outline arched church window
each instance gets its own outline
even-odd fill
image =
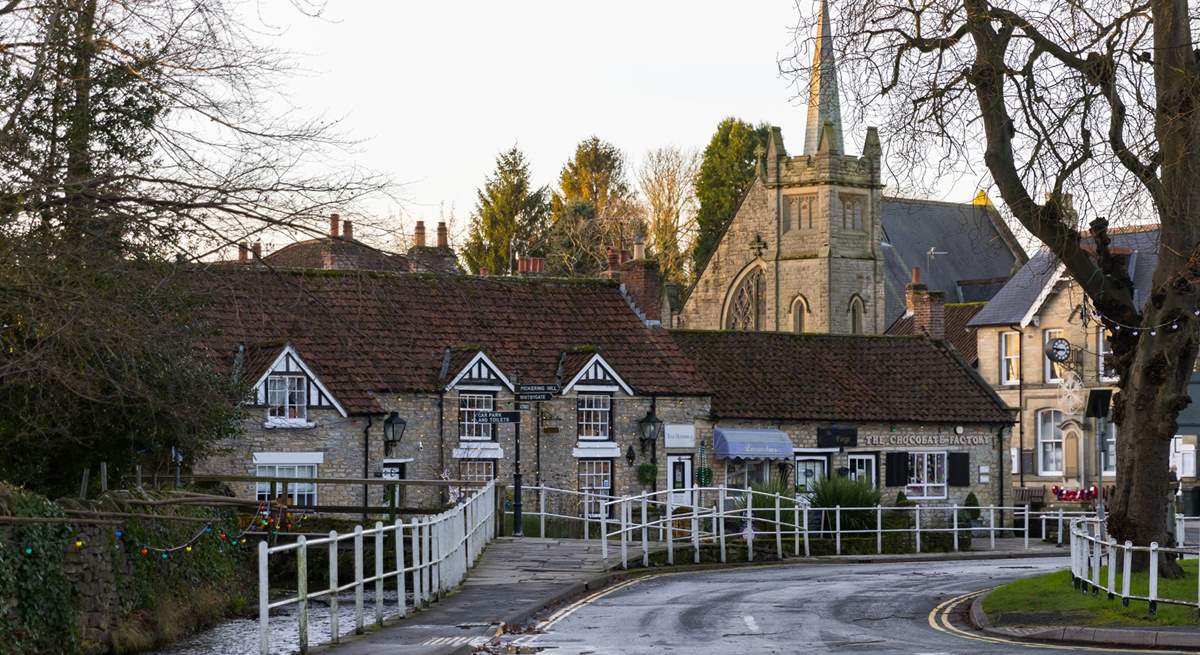
[[[804,333],[806,330],[806,322],[808,310],[807,302],[803,296],[797,296],[792,305],[793,321],[794,331],[797,333]]]
[[[742,279],[732,296],[725,328],[735,330],[760,330],[762,323],[764,289],[765,291],[765,277],[761,269],[755,269]]]
[[[857,296],[852,298],[850,305],[850,322],[851,334],[864,334],[864,323],[865,307],[861,298]]]

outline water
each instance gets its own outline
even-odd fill
[[[153,655],[233,655],[254,654],[258,652],[259,621],[256,617],[228,620],[158,651]],[[272,610],[270,620],[271,654],[298,652],[298,606],[294,604]],[[331,642],[330,609],[325,597],[309,601],[308,640],[310,647]],[[354,591],[339,593],[339,631],[341,635],[353,634],[355,625]],[[375,596],[373,586],[369,585],[364,589],[364,626],[375,622]],[[395,589],[384,592],[384,618],[400,616]],[[411,605],[413,596],[407,595],[407,602]]]

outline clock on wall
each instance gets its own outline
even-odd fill
[[[1054,338],[1047,342],[1045,348],[1045,354],[1051,360],[1058,363],[1065,363],[1070,358],[1071,350],[1070,344],[1068,340],[1064,338]]]

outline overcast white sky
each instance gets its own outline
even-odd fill
[[[794,0],[735,2],[712,0],[612,0],[601,4],[559,0],[441,1],[329,0],[324,20],[310,20],[271,6],[266,20],[287,27],[278,45],[308,56],[301,62],[312,74],[285,82],[294,103],[308,112],[345,117],[345,128],[364,141],[353,161],[404,182],[404,206],[381,205],[373,211],[402,213],[410,228],[414,219],[437,220],[440,206],[453,207],[461,230],[474,207],[475,194],[501,150],[518,143],[530,159],[536,184],[552,184],[577,142],[593,134],[620,146],[636,162],[647,149],[666,144],[702,149],[719,120],[729,115],[780,125],[791,152],[802,148],[805,113],[788,80],[778,74],[777,60],[791,52],[791,27],[798,21]],[[847,149],[860,147],[864,125],[847,124]],[[950,193],[954,200],[969,200],[972,191],[968,187]]]

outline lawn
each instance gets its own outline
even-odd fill
[[[1069,569],[1022,579],[997,588],[985,597],[982,606],[994,624],[1047,624],[1153,626],[1186,625],[1200,625],[1200,616],[1195,605],[1197,597],[1197,559],[1181,562],[1186,575],[1180,579],[1170,580],[1159,577],[1158,596],[1192,603],[1191,607],[1158,602],[1156,617],[1150,618],[1146,601],[1131,600],[1128,607],[1123,606],[1119,596],[1110,601],[1102,590],[1094,597],[1073,589]],[[1148,595],[1148,573],[1142,572],[1131,575],[1131,594]],[[1118,568],[1115,589],[1121,590],[1121,572]],[[1107,566],[1101,572],[1102,580],[1107,581]]]

